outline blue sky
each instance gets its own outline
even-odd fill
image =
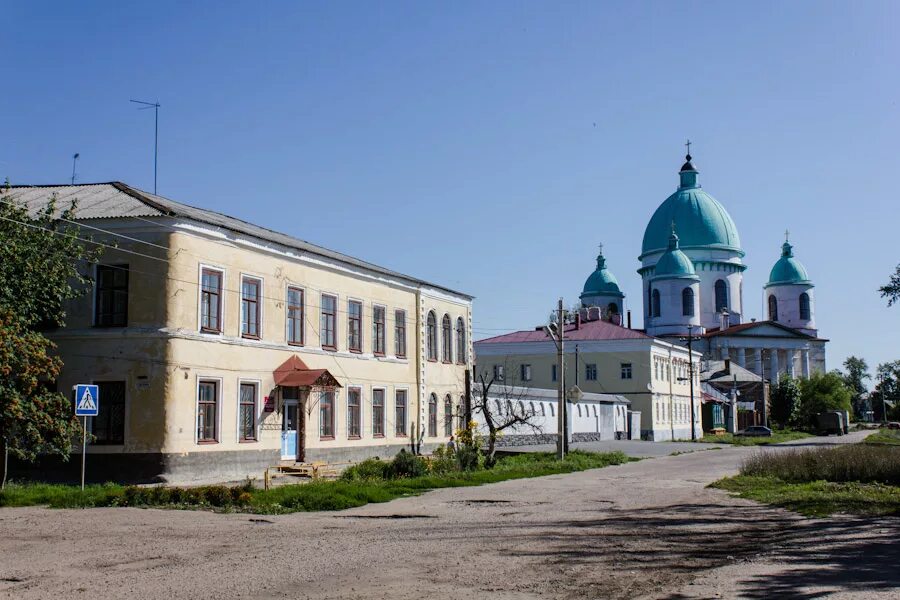
[[[725,205],[737,223],[747,257],[744,288],[750,316],[761,317],[761,289],[789,227],[796,254],[817,284],[817,322],[829,345],[830,368],[852,353],[875,363],[900,358],[900,307],[888,308],[877,292],[900,259],[896,173],[900,132],[898,61],[900,4],[895,2],[611,3],[592,2],[158,3],[0,2],[5,25],[0,40],[4,88],[0,96],[0,175],[16,183],[68,182],[73,152],[80,152],[79,182],[118,180],[152,191],[152,111],[139,112],[128,99],[160,100],[160,194],[235,215],[359,257],[474,294],[477,338],[542,323],[560,295],[572,305],[591,271],[600,241],[641,326],[638,257],[644,227],[658,204],[674,191],[688,136],[704,188]]]

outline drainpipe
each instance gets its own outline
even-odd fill
[[[426,319],[424,303],[422,297],[421,288],[417,286],[416,291],[417,320],[416,335],[416,373],[417,391],[415,419],[414,427],[411,427],[411,443],[413,454],[418,454],[421,450],[419,439],[423,424],[423,400],[425,396],[425,358],[426,344],[424,330]]]

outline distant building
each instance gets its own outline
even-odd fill
[[[56,385],[63,391],[80,382],[100,385],[100,415],[87,421],[95,440],[89,445],[88,477],[97,480],[163,481],[218,480],[261,476],[265,468],[282,460],[356,460],[372,456],[388,457],[421,441],[425,450],[449,439],[464,390],[465,371],[471,367],[472,297],[214,211],[196,208],[117,183],[91,185],[14,187],[3,199],[22,202],[35,211],[56,195],[60,209],[77,200],[77,220],[95,240],[108,245],[98,265],[90,265],[96,287],[68,308],[67,327],[50,333],[66,365]]]

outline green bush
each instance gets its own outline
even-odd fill
[[[432,453],[431,461],[428,463],[429,473],[437,475],[441,475],[460,471],[460,466],[455,452],[444,446],[438,446]]]
[[[385,469],[385,478],[393,479],[419,477],[424,476],[427,472],[427,465],[423,459],[405,451],[401,450],[389,464]]]
[[[382,461],[377,458],[369,458],[344,470],[341,474],[340,479],[344,481],[368,481],[381,480],[385,479],[385,473],[386,469],[391,463],[387,461]]]
[[[822,448],[758,453],[745,460],[741,468],[741,475],[765,477],[774,477],[786,482],[812,482],[816,481],[878,483],[890,485],[900,485],[900,452],[895,447],[858,444],[827,448]]]

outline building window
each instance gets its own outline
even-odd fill
[[[776,321],[778,320],[778,311],[777,300],[774,295],[769,295],[768,300],[768,316],[769,320]]]
[[[550,411],[550,415],[551,417],[555,417],[555,405],[551,404],[549,404]]]
[[[257,387],[255,383],[240,383],[239,404],[239,441],[256,441],[257,437],[257,416],[256,407]]]
[[[438,401],[436,395],[432,393],[429,400],[428,409],[428,435],[431,437],[437,437],[437,407]]]
[[[632,379],[633,374],[632,369],[632,363],[621,363],[620,368],[621,375],[621,379]]]
[[[373,306],[373,353],[382,357],[385,353],[386,339],[386,326],[385,322],[386,316],[386,309],[382,306]]]
[[[321,298],[321,309],[320,330],[321,344],[324,349],[336,349],[336,315],[337,297],[323,294]]]
[[[362,302],[351,300],[348,303],[348,347],[351,352],[361,352],[362,348]]]
[[[373,437],[384,437],[385,433],[385,389],[372,389],[372,429]]]
[[[436,316],[434,312],[430,311],[427,316],[427,321],[426,325],[427,331],[427,356],[428,360],[435,361],[437,360],[437,331]]]
[[[261,281],[255,278],[243,277],[241,290],[242,328],[241,333],[242,337],[256,339],[260,339],[260,307]]]
[[[395,435],[400,436],[406,436],[407,434],[406,424],[407,418],[407,390],[395,390]]]
[[[347,397],[347,406],[348,438],[357,438],[361,437],[361,390],[358,388],[348,388]]]
[[[397,357],[406,357],[406,312],[403,310],[395,310],[395,353]]]
[[[325,391],[320,393],[320,397],[319,401],[320,407],[320,438],[327,439],[334,439],[334,407],[335,393],[332,391]]]
[[[811,320],[810,300],[809,295],[805,292],[800,295],[799,300],[799,311],[801,320]]]
[[[553,364],[552,366],[551,364],[551,381],[556,382],[558,377],[557,372],[558,365],[557,364]]]
[[[123,327],[127,325],[129,269],[127,265],[97,265],[97,280],[95,304],[95,325],[102,327]]]
[[[504,365],[494,365],[493,370],[494,380],[498,382],[504,382]]]
[[[532,370],[530,364],[521,364],[520,367],[520,379],[526,382],[531,381],[532,377]]]
[[[727,285],[725,280],[719,279],[714,283],[715,307],[717,314],[728,307],[728,300]]]
[[[222,288],[223,272],[204,268],[201,275],[201,331],[212,333],[221,333],[222,329]]]
[[[304,345],[304,290],[294,287],[288,287],[287,292],[287,343],[293,345]]]
[[[444,404],[444,435],[448,437],[453,435],[453,410],[451,396],[447,394]]]
[[[101,399],[97,416],[90,419],[91,432],[94,438],[91,443],[96,445],[113,444],[124,444],[125,398],[126,385],[124,381],[115,381],[113,382],[95,382],[98,387],[98,393]]]
[[[597,364],[585,364],[585,379],[588,381],[597,381]]]
[[[661,313],[661,306],[660,293],[658,289],[652,289],[652,317],[660,317]]]
[[[198,442],[214,442],[218,441],[217,413],[218,397],[218,381],[200,381],[198,388],[198,414],[197,437]]]
[[[467,361],[466,334],[464,320],[460,316],[456,322],[456,326],[457,362],[464,365]]]
[[[445,314],[442,319],[442,361],[446,363],[452,362],[452,329],[450,315]]]
[[[692,288],[687,287],[682,290],[682,312],[683,316],[694,316],[695,312],[695,307],[694,292]]]

